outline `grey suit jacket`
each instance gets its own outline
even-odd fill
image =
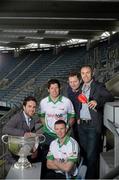
[[[20,112],[19,112],[12,117],[11,118],[4,127],[2,133],[5,134],[16,136],[25,136],[23,135],[27,132],[35,132],[35,121],[33,119],[31,120],[30,129],[28,126],[26,122],[25,117],[23,113],[23,111],[22,111]]]

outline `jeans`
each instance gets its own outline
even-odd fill
[[[94,179],[98,178],[99,174],[99,161],[100,145],[100,139],[101,135],[96,131],[96,128],[89,124],[81,124],[81,126],[80,124],[78,128],[79,138],[79,142],[81,150],[81,156],[85,157],[84,158],[84,163],[87,167],[86,179]]]

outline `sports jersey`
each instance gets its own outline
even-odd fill
[[[67,136],[66,136],[63,144],[61,145],[58,138],[51,142],[49,151],[47,155],[47,159],[52,160],[56,159],[58,161],[65,162],[63,161],[67,162],[65,161],[71,161],[75,162],[75,166],[74,167],[72,172],[71,170],[72,176],[76,170],[76,162],[78,161],[79,147],[77,141],[71,137]],[[62,171],[56,170],[56,172],[61,172],[62,174]]]
[[[53,102],[51,98],[50,97],[50,96],[47,97],[41,100],[39,108],[39,113],[38,111],[39,116],[45,118],[45,124],[43,128],[43,131],[47,133],[52,136],[55,136],[56,137],[54,129],[54,125],[56,121],[60,119],[60,120],[64,120],[68,125],[68,122],[69,118],[74,117],[75,117],[75,115],[74,108],[72,103],[68,98],[63,96],[59,96],[58,100],[55,102]]]

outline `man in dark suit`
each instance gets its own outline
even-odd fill
[[[11,118],[4,127],[3,130],[3,134],[6,134],[14,136],[23,136],[28,137],[32,136],[33,135],[31,134],[36,132],[35,127],[35,122],[33,118],[34,115],[36,111],[36,108],[37,102],[35,98],[31,96],[29,96],[25,98],[23,102],[23,110],[19,112],[12,117]],[[36,158],[38,152],[36,151],[35,150],[31,157],[31,161]],[[15,158],[14,154],[13,157]]]
[[[68,82],[67,95],[70,100],[71,100],[74,107],[74,108],[76,115],[75,119],[76,119],[73,125],[73,135],[76,140],[79,141],[79,138],[77,130],[77,116],[78,112],[77,114],[79,107],[79,102],[77,96],[78,96],[81,82],[81,77],[79,73],[77,72],[72,71],[72,72],[69,73],[68,78]]]
[[[93,71],[90,65],[84,65],[81,69],[81,71],[80,71],[83,83],[80,86],[79,94],[83,94],[83,100],[82,102],[80,97],[79,99],[79,103],[78,120],[78,130],[80,142],[81,150],[81,152],[84,158],[84,160],[87,166],[87,171],[86,178],[89,179],[94,179],[98,178],[98,174],[99,172],[98,168],[99,164],[99,156],[101,147],[101,139],[103,123],[103,108],[105,103],[111,101],[113,101],[113,97],[103,84],[98,82],[93,79]],[[84,95],[88,101],[84,102],[84,100]]]

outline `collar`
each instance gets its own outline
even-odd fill
[[[67,144],[70,138],[67,134],[64,138],[64,140],[63,144],[60,144],[60,141],[58,137],[57,143],[59,144],[59,147],[63,147],[62,146]]]
[[[72,89],[72,92],[76,93],[79,92],[80,87],[79,89],[79,87],[75,90]]]
[[[24,117],[25,115],[25,119],[27,122],[28,118],[30,122],[31,121],[31,117],[29,117],[23,110]]]
[[[93,78],[90,82],[85,84],[85,83],[83,84],[90,87],[93,80]]]
[[[58,102],[58,101],[62,102],[62,96],[60,94],[59,96],[55,102],[52,100],[50,96],[48,96],[48,102],[53,102],[54,104]]]

